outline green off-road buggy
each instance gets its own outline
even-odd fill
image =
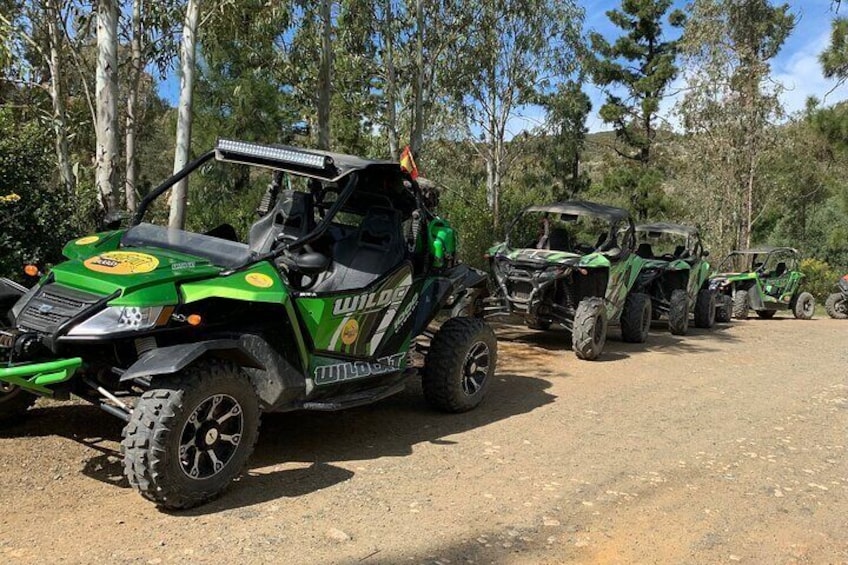
[[[449,318],[433,336],[425,330],[447,303],[477,284],[486,285],[486,275],[455,262],[456,236],[448,223],[429,212],[416,183],[397,164],[294,148],[221,140],[214,149],[162,184],[143,200],[130,228],[83,237],[65,246],[67,261],[56,266],[29,292],[7,281],[0,288],[0,297],[8,323],[0,332],[0,419],[17,420],[39,395],[62,399],[72,394],[92,402],[126,422],[122,444],[126,477],[143,496],[166,508],[188,508],[205,502],[222,492],[243,469],[257,439],[260,413],[299,410],[332,411],[374,402],[402,390],[407,379],[418,372],[410,358],[415,351],[427,352],[421,373],[425,398],[438,410],[458,413],[476,407],[487,392],[496,366],[496,340],[490,328],[478,318]],[[255,179],[264,172],[273,178],[245,243],[239,242],[234,227],[225,224],[203,235],[141,223],[152,202],[174,184],[211,160],[243,168],[245,178]]]
[[[572,333],[572,349],[580,359],[594,360],[600,355],[605,344],[608,324],[620,323],[623,340],[642,343],[647,339],[651,319],[651,297],[638,291],[636,285],[646,261],[635,253],[634,226],[628,212],[622,209],[583,201],[568,201],[548,205],[534,205],[523,210],[510,226],[506,241],[490,249],[488,253],[494,289],[484,308],[486,315],[510,315],[522,317],[529,328],[547,330],[554,324],[560,325]]]
[[[729,321],[729,314],[738,319],[747,319],[751,308],[755,311],[760,318],[772,318],[779,310],[790,310],[796,318],[808,320],[814,316],[815,300],[812,294],[801,290],[804,275],[798,270],[799,251],[788,247],[764,247],[760,248],[732,252],[724,259],[710,279],[710,287],[718,293],[717,306],[717,320],[722,321]]]
[[[637,285],[651,296],[654,320],[666,315],[671,334],[682,335],[688,331],[690,312],[694,314],[695,326],[701,328],[711,328],[715,321],[715,296],[708,284],[710,267],[705,258],[710,254],[703,247],[697,228],[669,223],[637,224],[636,229],[638,244],[636,253],[647,261]]]
[[[830,294],[826,300],[825,309],[830,317],[836,319],[848,319],[848,273],[837,282],[837,292]]]

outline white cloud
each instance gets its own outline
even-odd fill
[[[783,60],[774,65],[773,78],[786,89],[781,95],[781,99],[788,113],[793,113],[803,109],[809,96],[814,96],[829,105],[848,98],[848,87],[843,85],[830,92],[837,83],[824,77],[818,58],[819,54],[828,46],[830,38],[830,31],[829,26],[817,35],[812,37],[798,49]]]

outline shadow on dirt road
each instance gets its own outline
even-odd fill
[[[425,404],[418,380],[412,380],[406,391],[375,405],[336,413],[298,412],[264,415],[259,440],[249,464],[249,470],[295,462],[312,464],[304,468],[276,470],[266,473],[247,472],[221,499],[180,515],[195,516],[248,506],[280,498],[300,496],[326,488],[350,479],[354,472],[335,466],[331,462],[364,460],[411,455],[415,445],[426,441],[447,446],[455,443],[450,436],[523,414],[554,401],[555,397],[545,391],[552,385],[543,379],[515,374],[498,374],[484,403],[476,410],[462,414],[443,414],[435,412]],[[119,488],[129,488],[123,469],[119,445],[123,423],[92,406],[76,404],[57,404],[34,408],[20,425],[0,430],[0,438],[58,435],[85,445],[98,453],[85,462],[81,472],[86,476]]]
[[[699,353],[717,351],[722,345],[739,341],[730,331],[731,324],[718,324],[710,329],[701,329],[691,326],[685,336],[677,336],[669,333],[667,321],[654,321],[651,325],[651,330],[646,343],[627,343],[621,340],[620,331],[615,327],[610,328],[604,350],[600,357],[591,363],[621,361],[641,352],[648,351],[675,354]],[[530,330],[523,326],[502,324],[497,326],[497,334],[499,339],[506,343],[515,343],[529,346],[552,352],[560,351],[566,355],[574,355],[571,351],[571,334],[565,329],[554,329],[547,331]]]

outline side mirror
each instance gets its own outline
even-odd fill
[[[327,270],[330,263],[330,259],[321,253],[313,252],[306,252],[294,258],[291,262],[291,267],[298,272],[308,275],[315,275],[323,272]]]

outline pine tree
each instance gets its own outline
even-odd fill
[[[593,51],[600,55],[592,61],[592,72],[595,83],[604,88],[610,88],[600,114],[604,121],[613,125],[618,139],[624,143],[625,149],[617,148],[618,154],[645,165],[651,164],[653,143],[656,137],[659,106],[679,72],[675,63],[677,55],[677,41],[665,39],[663,20],[671,5],[671,0],[622,0],[621,10],[607,11],[609,20],[624,32],[613,44],[596,32],[589,35]],[[686,17],[679,9],[668,14],[668,24],[673,28],[682,28]]]

